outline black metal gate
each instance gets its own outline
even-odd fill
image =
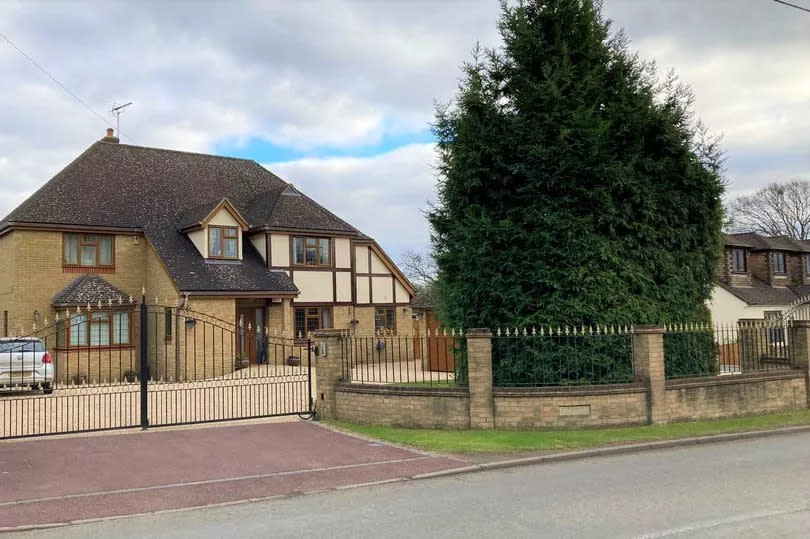
[[[62,310],[57,320],[3,345],[0,352],[11,358],[24,357],[32,365],[22,365],[14,374],[0,390],[0,439],[128,428],[140,428],[276,416],[312,414],[311,349],[309,340],[287,338],[266,327],[244,327],[213,315],[177,306],[148,305],[145,299],[139,303],[119,299],[102,304],[77,306]],[[35,372],[31,385],[20,373]]]

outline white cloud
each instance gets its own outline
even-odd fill
[[[420,210],[428,209],[429,198],[435,189],[435,177],[433,167],[435,159],[435,148],[433,144],[412,144],[388,153],[367,158],[331,158],[321,159],[309,158],[290,162],[264,164],[266,168],[294,184],[305,193],[363,232],[373,237],[396,259],[403,249],[423,249],[430,239],[427,224]]]
[[[347,150],[379,141],[384,135],[420,132],[432,118],[432,100],[448,101],[453,95],[460,69],[477,39],[485,45],[497,44],[498,2],[464,0],[393,2],[384,0],[283,2],[275,1],[194,3],[148,1],[111,2],[0,2],[0,30],[105,117],[112,102],[135,102],[122,117],[123,132],[139,144],[197,151],[212,151],[218,141],[245,142],[254,137],[303,151],[326,145]],[[810,172],[810,71],[806,67],[810,45],[809,16],[771,2],[746,2],[743,10],[737,0],[658,0],[605,0],[605,14],[624,27],[640,54],[676,71],[695,88],[697,113],[713,131],[725,133],[731,190],[751,190],[767,182]],[[0,39],[0,212],[5,214],[103,134],[104,125]],[[272,170],[288,176],[307,192],[394,251],[427,243],[427,227],[419,210],[434,193],[431,146],[415,145],[374,158],[310,160],[271,165]]]

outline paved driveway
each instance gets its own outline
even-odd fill
[[[0,442],[0,529],[39,524],[48,524],[231,502],[239,500],[291,495],[357,484],[397,479],[434,471],[464,466],[465,462],[403,449],[339,433],[310,422],[293,420],[283,422],[168,430],[156,430],[108,435],[38,439]]]

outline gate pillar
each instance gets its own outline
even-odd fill
[[[337,416],[336,389],[339,383],[350,380],[350,370],[347,363],[348,331],[339,329],[323,329],[310,334],[311,343],[316,351],[315,371],[316,375],[315,414],[318,419],[335,419]]]

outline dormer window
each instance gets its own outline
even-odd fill
[[[235,259],[239,258],[238,240],[239,236],[239,231],[238,227],[222,226],[208,225],[208,252],[209,258],[224,259]]]
[[[186,233],[203,258],[214,260],[240,260],[242,256],[242,236],[250,227],[235,207],[229,202],[226,197],[217,202],[213,202],[190,208],[181,218],[179,230]]]
[[[772,254],[773,262],[773,270],[775,274],[787,274],[786,260],[784,252],[775,252]]]
[[[744,273],[747,271],[746,258],[746,251],[743,249],[738,249],[734,248],[736,249],[732,249],[732,272],[737,273]]]

